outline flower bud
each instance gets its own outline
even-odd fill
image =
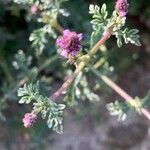
[[[28,128],[32,127],[34,123],[35,123],[37,118],[37,114],[33,113],[26,113],[24,116],[24,118],[22,120],[24,124],[24,127]]]
[[[121,17],[127,16],[126,15],[128,11],[129,5],[130,4],[126,1],[128,0],[117,0],[116,3],[116,9]]]
[[[39,10],[39,7],[36,5],[32,5],[30,9],[31,13],[33,14],[37,14]]]

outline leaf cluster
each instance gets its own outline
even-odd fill
[[[108,13],[106,9],[107,9],[106,4],[103,4],[101,8],[99,6],[91,4],[89,7],[89,14],[93,15],[92,16],[92,20],[91,22],[93,30],[93,31],[91,35],[91,45],[90,43],[91,47],[92,47],[102,35],[102,34],[104,31],[107,24],[107,21]]]
[[[40,1],[38,0],[12,0],[16,3],[21,4],[34,4],[36,1]]]
[[[122,102],[116,101],[114,103],[112,102],[106,105],[107,110],[109,111],[110,115],[115,116],[116,116],[119,121],[123,121],[127,118],[127,114],[130,109],[130,106],[127,104]]]
[[[41,14],[36,15],[36,18],[38,22],[42,25],[42,27],[34,30],[33,31],[30,36],[28,40],[32,42],[32,47],[36,50],[37,56],[40,56],[45,48],[48,41],[48,39],[52,37],[52,38],[56,39],[57,37],[57,33],[55,29],[55,25],[57,18],[58,14],[63,14],[61,15],[67,16],[69,15],[65,9],[61,8],[61,4],[67,1],[68,0],[14,0],[14,2],[20,4],[24,4],[29,5],[30,8],[33,5],[37,6],[40,11],[38,12]],[[28,16],[28,18],[32,18],[32,16]],[[47,38],[48,36],[49,38]]]
[[[117,43],[118,47],[121,47],[123,43],[123,42],[122,38],[126,44],[129,43],[133,44],[137,46],[139,46],[141,45],[139,39],[140,36],[136,33],[138,33],[138,30],[136,29],[129,29],[127,28],[123,29],[124,25],[125,27],[126,17],[121,17],[116,10],[114,12],[113,10],[112,16],[108,18],[108,14],[106,6],[106,4],[103,4],[101,8],[99,6],[95,5],[90,5],[89,9],[89,13],[92,14],[92,18],[93,18],[91,22],[93,29],[93,31],[91,35],[91,46],[92,46],[96,43],[99,38],[99,35],[103,36],[102,35],[102,34],[105,30],[109,29],[111,30],[113,35],[115,35],[117,39]]]
[[[84,74],[83,72],[80,72],[76,78],[74,82],[69,89],[68,89],[65,97],[64,100],[67,104],[72,106],[73,105],[77,105],[77,103],[81,100],[88,100],[92,102],[99,101],[99,96],[92,91],[94,90],[91,90],[91,86],[90,88],[89,83],[87,78]]]
[[[123,39],[126,44],[129,43],[133,44],[137,46],[141,46],[141,44],[139,40],[139,38],[140,36],[136,33],[140,32],[136,29],[130,29],[126,28],[123,30],[121,30],[115,33],[115,34],[117,38],[117,43],[118,47],[121,47],[123,43]]]
[[[65,106],[64,104],[57,104],[49,99],[49,98],[40,94],[39,85],[39,83],[35,83],[37,84],[31,84],[27,85],[25,84],[21,89],[20,87],[18,91],[18,95],[20,98],[19,103],[22,104],[26,103],[27,104],[33,102],[34,108],[33,108],[35,112],[40,113],[41,111],[42,117],[43,119],[47,119],[47,123],[48,127],[53,129],[55,131],[59,133],[62,133],[63,128],[62,123],[63,119],[62,117]]]

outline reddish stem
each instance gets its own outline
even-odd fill
[[[138,107],[138,104],[136,102],[136,100],[135,100],[122,89],[110,79],[107,77],[103,75],[102,74],[101,78],[105,83],[115,91],[129,103],[136,108]],[[150,120],[150,112],[144,108],[141,108],[140,110],[144,115],[146,118]]]
[[[100,46],[104,44],[110,37],[111,35],[111,31],[108,29],[104,34],[103,36],[95,45],[88,53],[89,54],[85,55],[86,57],[87,55],[86,60],[81,61],[79,65],[77,67],[73,74],[70,76],[68,78],[58,90],[50,97],[49,98],[49,99],[54,100],[56,100],[63,92],[64,91],[69,87],[74,80],[75,78],[79,73],[86,65],[91,57],[98,51]]]

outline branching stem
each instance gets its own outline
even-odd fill
[[[110,37],[111,35],[111,31],[108,29],[103,35],[103,36],[95,45],[86,55],[86,57],[87,55],[86,60],[81,61],[72,75],[68,77],[68,78],[58,90],[50,97],[49,98],[49,99],[54,100],[56,100],[63,92],[64,91],[69,87],[74,80],[75,78],[79,73],[86,65],[91,57],[98,51],[100,46],[104,44]]]
[[[136,102],[134,98],[133,98],[122,89],[110,79],[104,75],[102,75],[101,78],[105,83],[115,91],[129,103],[132,104],[130,105],[136,108],[138,107]],[[140,112],[141,111],[150,121],[150,113],[145,108],[141,108]]]
[[[53,95],[49,97],[49,99],[54,100],[55,100],[69,87],[74,80],[75,78],[79,73],[86,65],[90,58],[98,51],[99,47],[105,43],[110,37],[111,35],[111,31],[109,30],[107,30],[104,34],[103,36],[95,45],[89,52],[86,56],[89,56],[85,58],[87,59],[82,61],[81,61],[79,65],[78,64],[77,68],[72,75],[68,77],[68,78],[63,84]],[[104,75],[101,75],[100,78],[110,87],[115,91],[129,103],[134,107],[137,108],[137,105],[134,99],[129,95],[122,89],[110,79]],[[142,112],[144,116],[150,120],[150,112],[144,108],[143,109],[142,107],[140,111]],[[62,28],[57,28],[57,25],[55,28],[61,33],[63,32],[63,28],[61,27]],[[96,63],[94,67],[98,66],[97,65]],[[61,26],[57,23],[59,26],[59,27]]]
[[[96,68],[94,69],[91,68],[91,69],[94,73],[94,74],[100,78],[110,87],[122,97],[123,97],[125,101],[126,101],[132,106],[136,109],[140,108],[140,110],[141,114],[142,112],[143,114],[146,118],[150,120],[150,112],[144,108],[141,108],[139,106],[135,99],[133,98],[122,89],[109,78],[107,76],[103,75],[100,74],[99,71],[96,70]]]

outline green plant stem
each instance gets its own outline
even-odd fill
[[[57,54],[55,55],[51,58],[46,60],[42,65],[41,63],[41,67],[40,65],[39,68],[38,72],[39,72],[50,65],[51,64],[56,60],[58,59],[58,55]]]
[[[86,59],[85,59],[81,61],[72,75],[68,77],[68,78],[63,84],[53,95],[48,98],[51,100],[55,100],[69,87],[74,80],[75,78],[82,70],[88,63],[89,59],[98,51],[100,46],[104,44],[110,37],[111,35],[111,31],[108,29],[103,35],[103,36],[95,45],[85,56]]]
[[[93,67],[95,68],[99,68],[101,66],[105,63],[105,59],[103,58],[100,59],[100,60],[95,63]]]
[[[92,68],[92,66],[90,69],[96,76],[100,78],[110,87],[122,97],[132,106],[137,110],[140,109],[140,113],[141,111],[145,117],[150,120],[150,112],[144,108],[140,108],[140,106],[136,101],[136,100],[129,95],[122,89],[109,78],[107,76],[103,75],[98,71],[97,72],[96,68]]]
[[[50,23],[58,32],[63,33],[64,30],[60,25],[57,20],[53,20],[53,21],[54,22]]]

